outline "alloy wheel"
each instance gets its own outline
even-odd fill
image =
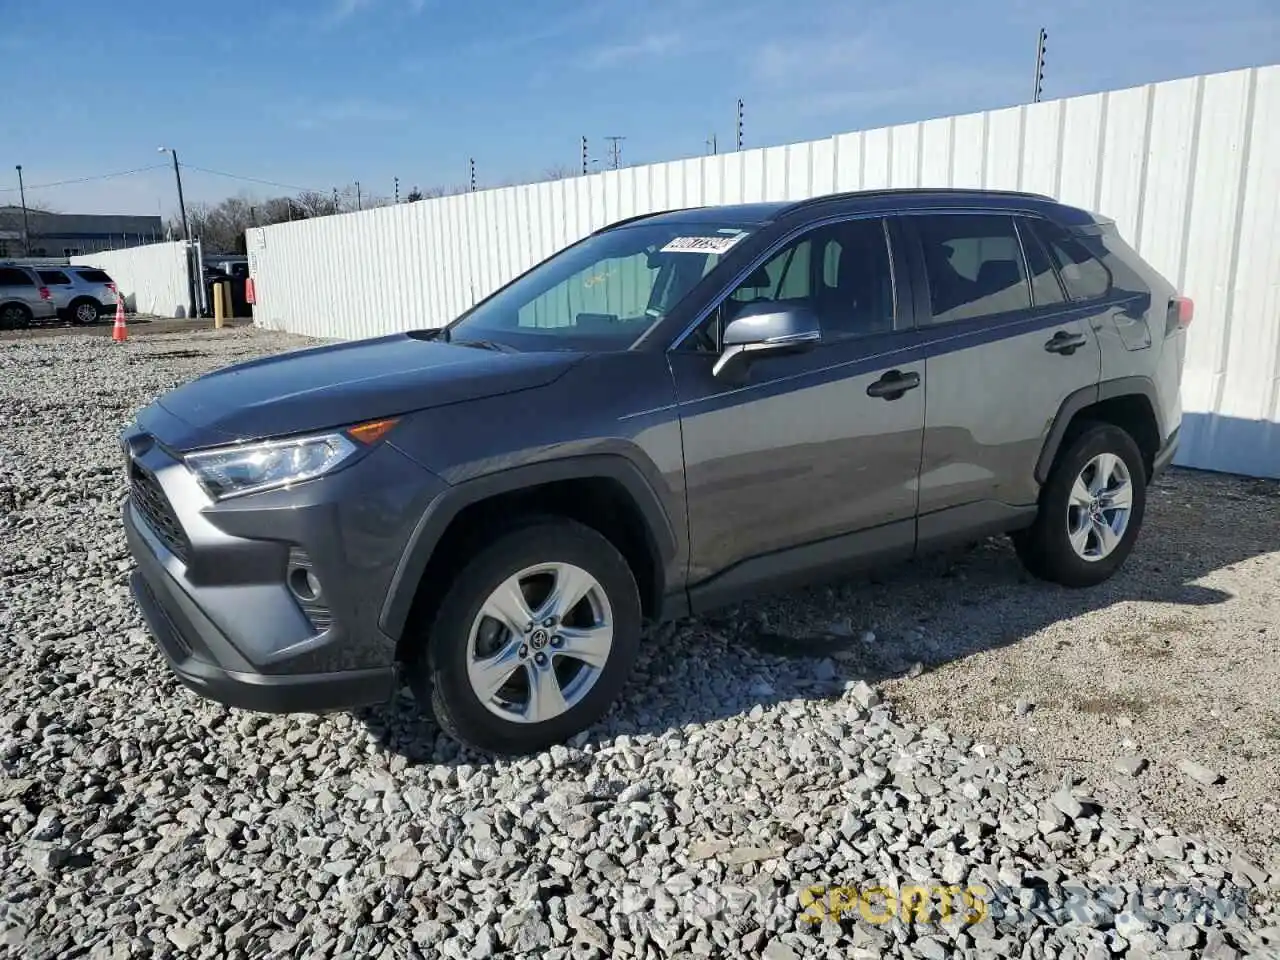
[[[1093,563],[1112,554],[1123,539],[1128,528],[1133,502],[1133,483],[1127,466],[1122,458],[1112,453],[1101,453],[1089,460],[1074,481],[1068,500],[1067,531],[1072,548],[1080,558]]]
[[[467,672],[474,693],[490,712],[512,722],[541,723],[560,715],[580,703],[600,677],[613,644],[614,624],[612,609],[604,589],[594,576],[574,564],[553,562],[525,568],[504,580],[486,599],[469,630]]]

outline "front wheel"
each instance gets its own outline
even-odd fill
[[[1025,567],[1035,576],[1071,587],[1088,587],[1109,579],[1123,564],[1134,546],[1144,517],[1147,474],[1141,454],[1130,434],[1113,424],[1095,423],[1082,428],[1057,460],[1043,491],[1035,524],[1013,536],[1015,548]]]
[[[550,519],[529,524],[502,536],[468,562],[451,584],[435,615],[424,645],[406,666],[408,679],[420,703],[430,703],[436,720],[449,735],[482,751],[511,755],[532,753],[568,739],[600,718],[621,691],[638,651],[642,612],[635,579],[625,559],[611,542],[593,529],[566,519]]]

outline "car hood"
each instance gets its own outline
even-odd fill
[[[449,344],[416,334],[404,333],[295,351],[230,366],[198,378],[162,396],[155,405],[190,428],[160,440],[183,450],[229,442],[296,434],[409,413],[438,406],[544,386],[555,380],[582,356],[571,352],[501,352]],[[172,434],[174,425],[169,417],[153,418],[168,421]]]

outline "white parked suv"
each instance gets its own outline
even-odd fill
[[[93,267],[72,265],[68,267],[46,267],[38,270],[39,278],[50,290],[57,313],[61,318],[83,325],[95,323],[102,314],[114,312],[118,295],[116,285],[110,276],[104,271]]]

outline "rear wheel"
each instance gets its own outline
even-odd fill
[[[77,325],[89,325],[97,322],[101,312],[101,304],[92,299],[80,299],[72,302],[68,310],[70,317]]]
[[[29,309],[22,304],[13,303],[0,306],[0,329],[15,329],[29,326],[33,319],[33,315]]]
[[[1036,576],[1071,587],[1086,587],[1108,580],[1125,561],[1136,542],[1145,511],[1146,472],[1142,456],[1133,438],[1121,428],[1108,423],[1093,423],[1082,427],[1059,457],[1043,491],[1038,515],[1033,526],[1014,535],[1015,550],[1028,570]]]
[[[604,714],[624,685],[638,649],[642,613],[636,583],[628,564],[613,544],[595,530],[567,519],[547,519],[511,531],[475,556],[458,574],[441,603],[417,655],[407,666],[408,679],[420,703],[430,703],[437,722],[453,737],[483,751],[501,754],[527,754],[561,742],[589,726]]]

